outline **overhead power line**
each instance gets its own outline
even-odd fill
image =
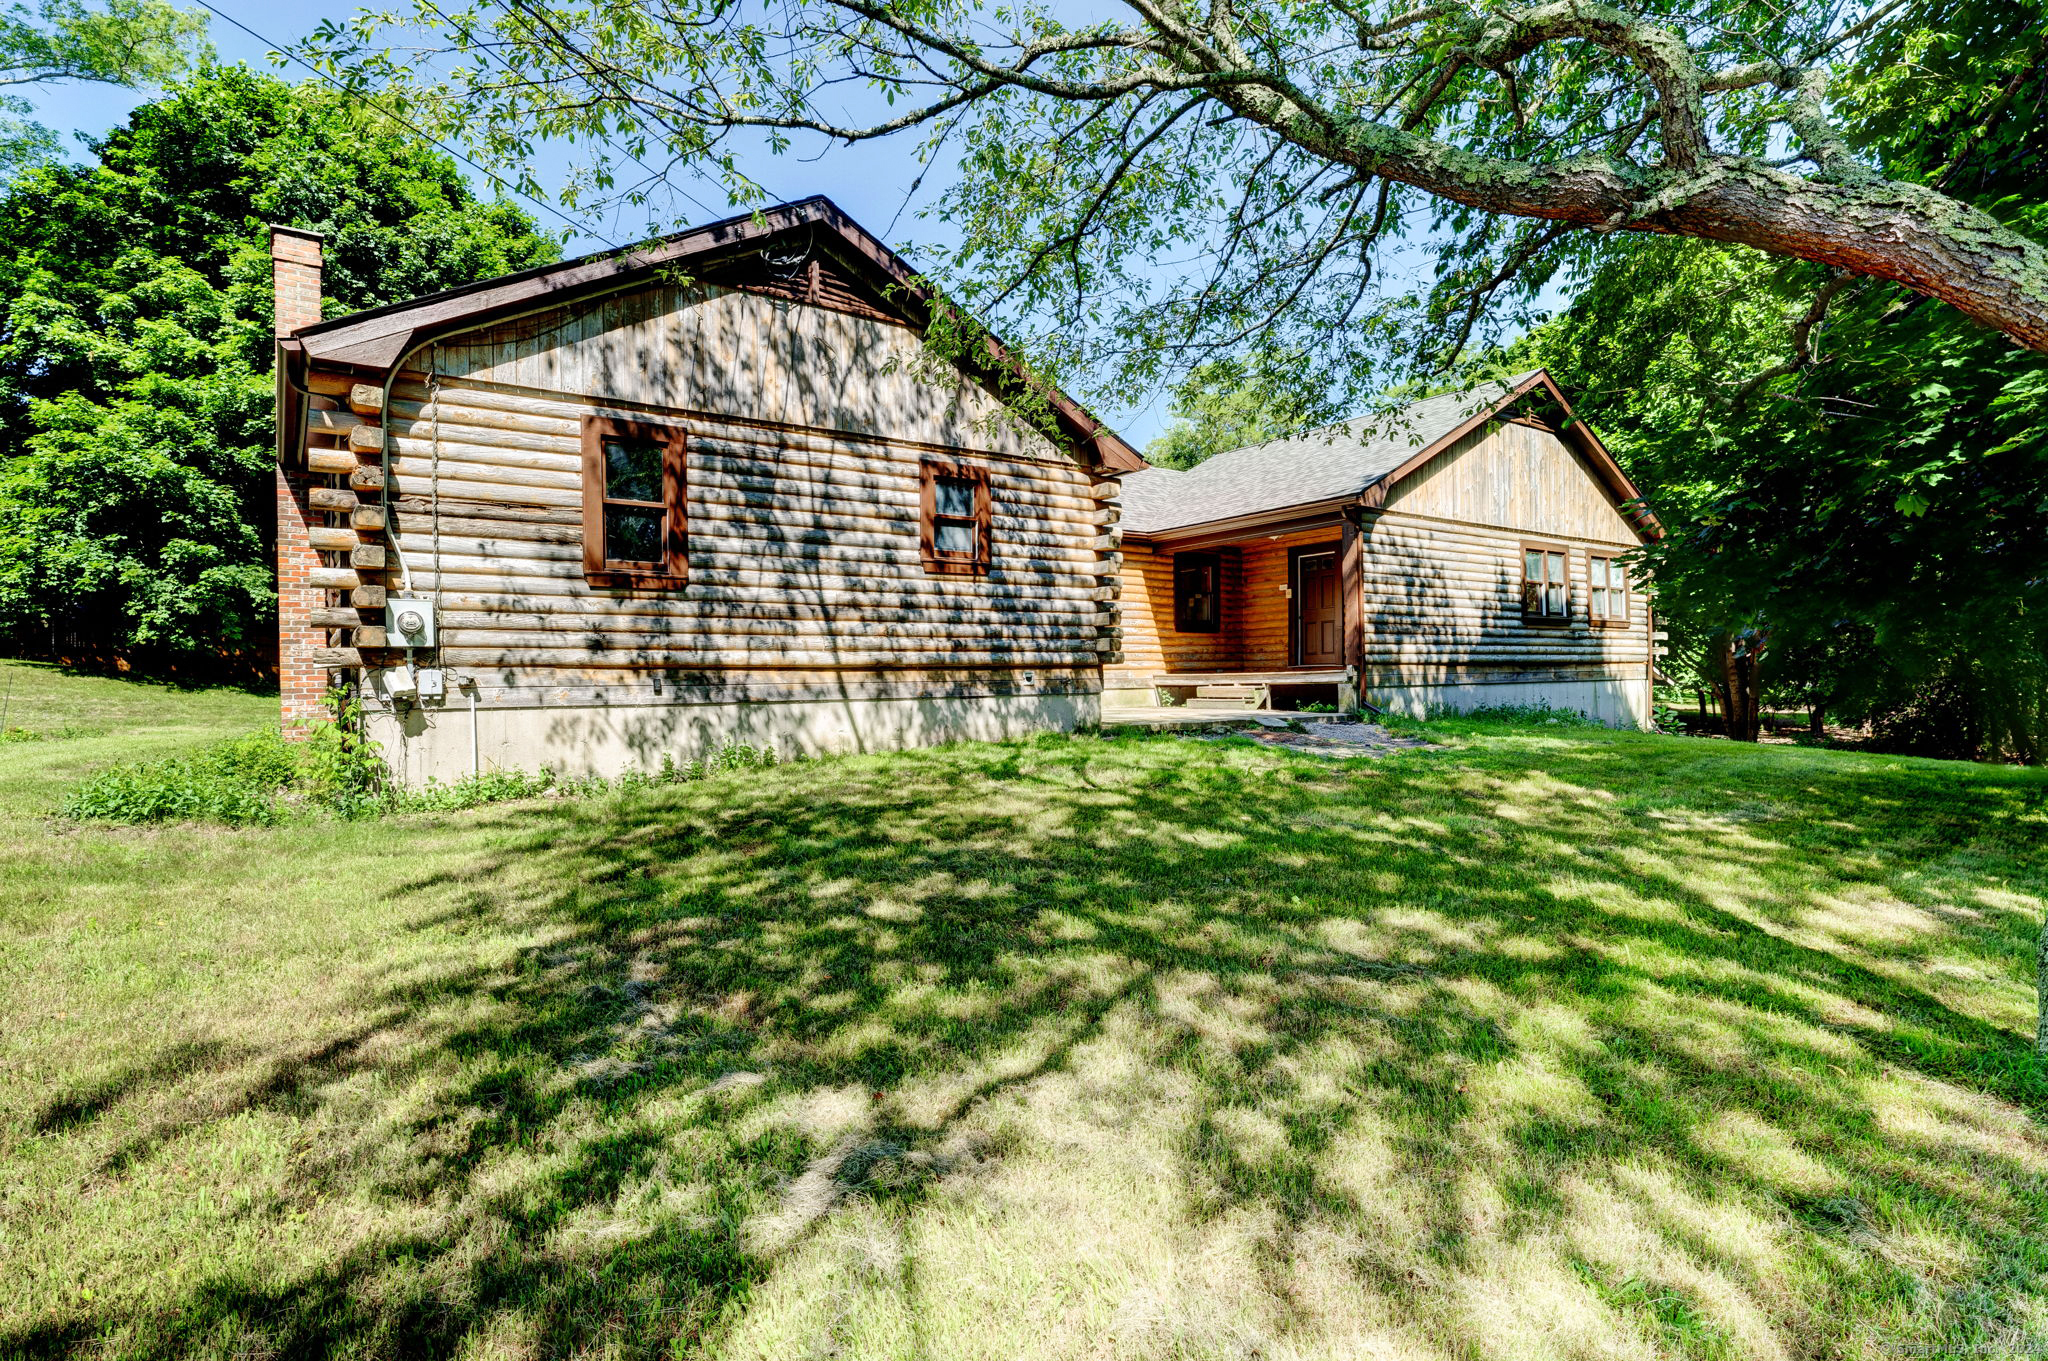
[[[576,231],[590,236],[611,249],[621,249],[620,245],[592,230],[588,224],[570,216],[558,208],[508,182],[464,153],[448,145],[364,94],[340,82],[287,47],[272,40],[219,9],[211,0],[198,0],[201,5],[219,18],[306,69],[335,90],[382,115],[448,155],[471,167],[502,191],[507,190],[560,220]]]

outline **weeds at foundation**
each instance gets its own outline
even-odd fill
[[[731,743],[700,759],[681,760],[666,754],[657,771],[629,771],[617,777],[562,777],[551,771],[496,770],[446,783],[431,781],[416,790],[394,787],[377,744],[362,736],[358,709],[345,697],[335,698],[332,720],[316,725],[299,743],[288,742],[273,728],[211,745],[192,755],[112,767],[98,773],[64,798],[61,813],[71,819],[123,823],[198,821],[237,825],[270,825],[295,817],[361,818],[410,813],[444,813],[536,797],[592,798],[696,781],[727,772],[771,768],[780,762],[773,749]]]

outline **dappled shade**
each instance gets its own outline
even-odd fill
[[[1180,1356],[1815,1356],[2039,1335],[2048,1083],[2029,1051],[2032,947],[2043,909],[2040,775],[1585,732],[1505,736],[1355,763],[1174,737],[1058,738],[783,767],[609,800],[525,805],[380,829],[393,853],[358,870],[399,929],[281,1035],[258,1008],[188,1035],[167,1024],[149,1046],[11,1116],[0,1155],[39,1166],[6,1208],[0,1351],[235,1355]],[[83,1186],[105,1203],[132,1197],[132,1250],[175,1265],[145,1280],[66,1274],[61,1207]],[[419,874],[397,850],[468,838]],[[169,1187],[185,1187],[208,1211],[165,1211]]]

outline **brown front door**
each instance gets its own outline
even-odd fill
[[[1295,591],[1297,618],[1297,664],[1305,666],[1337,666],[1340,662],[1341,647],[1340,576],[1337,555],[1333,550],[1302,554],[1297,560]]]

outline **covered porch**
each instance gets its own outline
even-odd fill
[[[1156,707],[1176,711],[1232,713],[1358,712],[1357,671],[1346,668],[1295,668],[1267,671],[1240,670],[1160,671],[1148,677]],[[1105,704],[1105,718],[1118,706]]]
[[[1358,526],[1341,509],[1333,507],[1288,521],[1202,533],[1126,537],[1119,592],[1124,654],[1119,663],[1105,668],[1104,721],[1113,721],[1116,712],[1147,708],[1188,715],[1322,712],[1357,713],[1360,707],[1358,654],[1359,586]]]

